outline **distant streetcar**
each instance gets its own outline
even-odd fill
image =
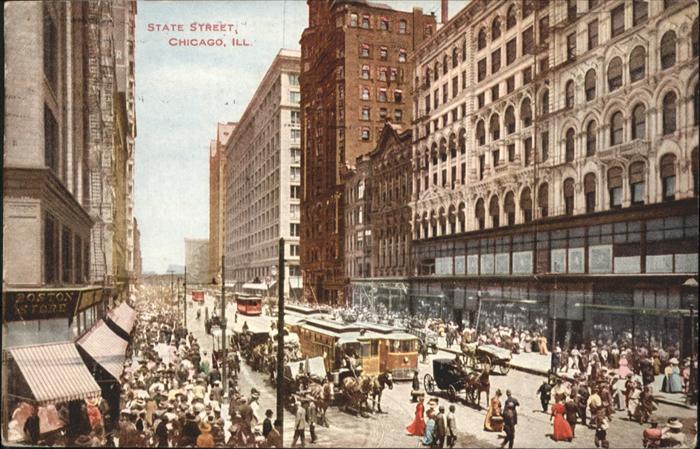
[[[242,291],[235,294],[236,306],[237,313],[250,316],[261,315],[262,311],[262,302],[264,294],[267,292],[267,287],[263,284],[257,284],[249,283],[247,284],[243,284]]]

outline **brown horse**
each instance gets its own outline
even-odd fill
[[[308,393],[316,403],[318,411],[318,420],[322,425],[329,426],[326,417],[326,412],[333,398],[333,384],[327,380],[324,380],[323,385],[312,381],[309,386]]]
[[[368,399],[368,395],[371,390],[372,384],[372,379],[368,376],[362,375],[358,377],[346,377],[343,381],[343,392],[346,403],[344,404],[345,408],[351,408],[358,411],[361,416],[367,417],[363,410],[363,405],[367,408],[369,408]]]
[[[375,404],[379,413],[383,413],[381,409],[381,398],[383,390],[387,387],[390,389],[393,389],[393,380],[391,372],[384,372],[372,378],[372,386],[371,390],[372,404],[372,411],[374,411]]]
[[[482,372],[478,376],[474,384],[477,394],[477,406],[481,408],[480,404],[480,400],[482,392],[486,392],[486,405],[489,406],[490,394],[490,381],[489,377],[491,368],[489,364],[485,364],[482,368]]]

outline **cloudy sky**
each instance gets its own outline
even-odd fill
[[[135,174],[135,214],[139,222],[144,271],[164,272],[169,264],[184,264],[184,238],[208,238],[208,161],[209,141],[215,136],[216,122],[238,121],[268,67],[281,48],[299,49],[299,40],[307,21],[307,6],[304,0],[269,0],[239,1],[139,1],[136,25],[136,64],[137,128]],[[427,13],[433,11],[439,17],[440,0],[383,0],[395,9],[410,11],[413,6],[421,7]],[[222,39],[228,46],[171,46],[172,39]],[[191,23],[233,24],[236,30],[223,32],[189,32]],[[466,4],[466,0],[450,0],[450,17]],[[184,31],[155,31],[156,25],[182,25]],[[232,46],[232,38],[244,39],[250,46]]]

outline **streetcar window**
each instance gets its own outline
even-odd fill
[[[362,358],[365,358],[370,357],[370,345],[368,344],[362,344],[361,347],[361,354]]]
[[[378,356],[379,352],[379,342],[376,340],[375,340],[371,342],[371,355],[374,357]]]

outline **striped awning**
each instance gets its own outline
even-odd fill
[[[132,332],[136,318],[136,311],[127,304],[127,303],[123,302],[118,306],[108,313],[108,318],[128,334]]]
[[[106,370],[112,377],[118,381],[123,371],[128,342],[121,338],[109,328],[103,320],[100,320],[92,329],[77,341],[77,345],[85,351],[92,359]]]
[[[10,355],[15,361],[30,389],[32,394],[38,405],[44,405],[98,397],[101,395],[101,389],[85,365],[73,342],[49,344],[26,346],[9,349]]]

